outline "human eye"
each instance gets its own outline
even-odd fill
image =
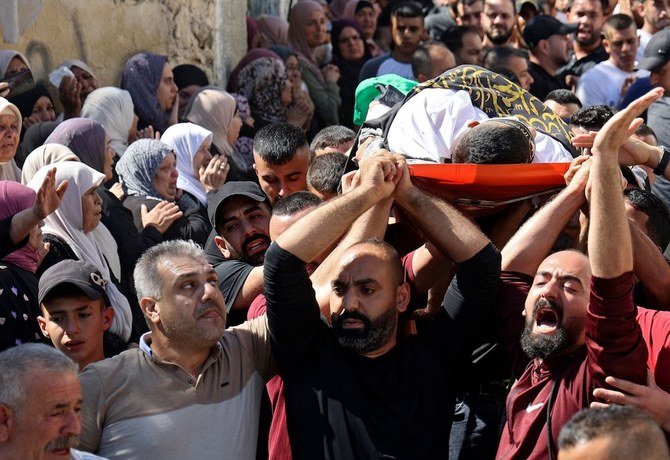
[[[60,324],[62,323],[64,319],[63,316],[57,315],[56,316],[52,316],[49,321],[55,324]]]
[[[239,228],[239,224],[237,223],[231,223],[225,226],[225,230],[228,232],[231,232]]]

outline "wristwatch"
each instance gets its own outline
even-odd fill
[[[660,146],[663,152],[661,159],[658,165],[653,169],[653,173],[658,176],[662,176],[666,168],[670,162],[670,150],[664,146]]]

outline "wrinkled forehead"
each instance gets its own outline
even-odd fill
[[[537,273],[548,273],[557,274],[562,276],[569,275],[579,278],[585,288],[590,286],[591,272],[588,257],[582,253],[575,251],[560,251],[545,258],[538,268]]]

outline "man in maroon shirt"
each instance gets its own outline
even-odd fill
[[[593,159],[582,167],[567,188],[529,220],[510,241],[503,251],[502,269],[501,306],[499,310],[500,334],[510,354],[517,380],[507,399],[507,420],[497,454],[498,459],[524,459],[557,458],[556,440],[561,427],[578,411],[593,401],[592,390],[604,385],[606,375],[615,375],[639,383],[646,381],[647,350],[636,317],[637,312],[632,296],[634,282],[632,244],[619,177],[618,151],[634,118],[663,93],[654,90],[614,116],[597,135],[592,149]],[[588,239],[589,257],[575,251],[562,251],[546,257],[563,226],[586,200],[585,194],[589,197],[590,223]],[[519,314],[523,303],[525,323]],[[526,367],[527,356],[533,359]]]

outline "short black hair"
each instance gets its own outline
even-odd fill
[[[569,90],[565,89],[556,89],[548,93],[544,100],[545,102],[551,100],[563,105],[574,104],[581,108],[583,107],[582,103],[575,93]]]
[[[319,206],[323,201],[317,196],[307,191],[298,191],[286,196],[278,199],[275,204],[272,211],[272,215],[277,216],[291,216],[308,208]]]
[[[421,5],[416,2],[412,1],[402,1],[394,6],[391,11],[391,17],[415,18],[419,17],[424,19],[424,14]]]
[[[609,407],[594,409],[584,409],[575,414],[570,421],[562,427],[558,440],[559,450],[567,450],[596,439],[609,439],[607,457],[613,460],[622,459],[639,458],[643,459],[652,458],[668,458],[668,448],[663,432],[653,418],[639,409],[628,406],[609,405]]]
[[[663,250],[670,244],[670,211],[663,201],[651,193],[645,190],[632,188],[624,190],[624,195],[626,200],[632,207],[648,216],[648,220],[646,224],[648,237]]]
[[[302,129],[285,122],[268,124],[256,132],[253,143],[253,151],[261,157],[267,163],[277,166],[286,164],[292,160],[299,149],[305,147],[309,148],[306,136]]]
[[[309,166],[306,179],[308,186],[321,193],[337,194],[338,187],[345,169],[345,165],[347,161],[347,156],[337,152],[331,152],[316,157]]]
[[[351,142],[356,138],[356,133],[351,129],[341,125],[332,125],[320,130],[315,136],[310,145],[310,149],[313,151],[321,150],[330,147],[336,147],[345,143]]]
[[[477,34],[477,31],[471,26],[460,25],[458,26],[451,26],[444,31],[440,37],[440,41],[453,53],[457,53],[464,47],[463,38],[466,34]]]
[[[653,137],[657,144],[658,146],[658,137],[653,129],[647,125],[643,123],[636,129],[635,134],[638,136],[649,136]]]
[[[453,163],[488,164],[520,164],[532,162],[534,149],[533,138],[529,139],[529,131],[524,131],[524,127],[518,123],[507,120],[495,123],[496,119],[490,119],[470,129],[456,142],[451,157]]]
[[[581,127],[587,130],[591,130],[595,131],[600,130],[615,113],[611,107],[604,105],[591,106],[583,107],[572,115],[570,119],[570,124],[574,126]]]
[[[509,46],[498,46],[492,48],[487,51],[483,59],[483,67],[484,67],[490,70],[499,69],[509,69],[509,59],[515,57],[521,58],[528,61],[528,54],[523,50]]]
[[[632,17],[626,14],[615,14],[606,19],[602,29],[602,34],[606,39],[610,32],[608,31],[620,31],[632,28],[636,31],[636,26]]]
[[[420,75],[429,75],[433,73],[433,69],[432,62],[428,49],[426,45],[420,45],[413,54],[411,63],[412,71],[413,75],[415,79]]]

